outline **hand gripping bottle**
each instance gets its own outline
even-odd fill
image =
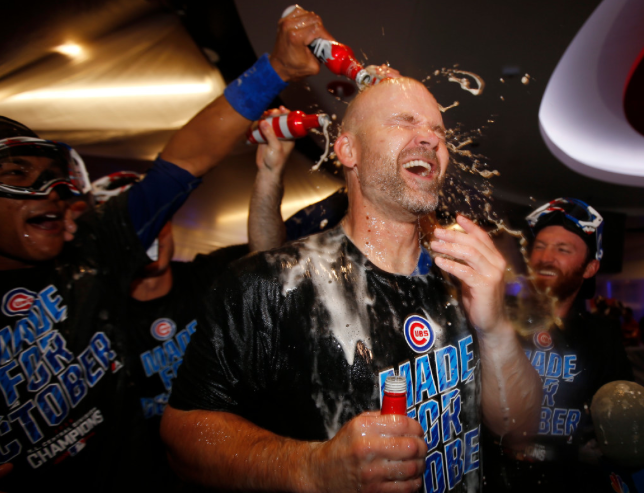
[[[407,387],[406,377],[402,376],[397,376],[388,376],[385,382],[384,394],[382,402],[381,415],[392,414],[406,415],[407,405],[406,406],[407,399],[406,395]]]
[[[254,123],[249,129],[247,133],[247,142],[250,144],[258,144],[268,142],[259,127],[259,122],[265,120],[271,124],[276,135],[281,140],[292,140],[306,136],[309,129],[322,127],[330,121],[329,115],[323,114],[308,115],[298,110],[286,114],[269,116]]]
[[[337,75],[343,75],[356,82],[360,89],[373,84],[376,82],[372,77],[357,60],[351,48],[335,41],[326,40],[321,38],[315,38],[309,46],[309,47],[318,60],[328,68],[332,72]],[[294,5],[289,7],[283,12],[282,18],[288,15],[298,6]]]

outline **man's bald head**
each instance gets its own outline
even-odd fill
[[[370,86],[359,92],[357,96],[351,101],[347,107],[342,123],[341,132],[351,132],[357,135],[360,131],[361,125],[364,121],[370,110],[369,105],[370,100],[378,97],[377,93],[380,91],[397,91],[402,95],[412,87],[417,86],[432,99],[438,108],[436,101],[433,96],[422,83],[415,79],[406,77],[397,77],[383,80],[378,84],[374,86]]]
[[[445,131],[439,106],[434,98],[422,83],[413,79],[401,78],[387,79],[361,92],[348,107],[342,126],[342,131],[334,146],[337,156],[347,170],[347,182],[350,194],[359,194],[365,200],[378,205],[385,213],[409,221],[436,208],[438,193],[449,159],[445,141]]]

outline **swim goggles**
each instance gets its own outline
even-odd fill
[[[533,231],[537,225],[545,216],[556,213],[562,214],[581,230],[580,234],[591,235],[595,234],[596,246],[596,251],[595,258],[600,261],[603,256],[602,240],[603,228],[603,218],[593,207],[580,200],[572,198],[559,198],[543,205],[535,210],[526,217],[526,220]]]
[[[89,177],[82,159],[75,150],[66,144],[58,142],[29,137],[13,137],[0,140],[0,196],[16,199],[46,199],[54,189],[60,190],[62,194],[69,194],[78,196],[89,192],[91,188]],[[44,167],[35,163],[26,157],[41,157],[48,158],[52,161]]]

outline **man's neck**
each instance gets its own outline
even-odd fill
[[[385,271],[392,273],[408,275],[412,273],[416,267],[420,253],[419,232],[418,220],[410,221],[396,220],[389,217],[365,200],[352,201],[348,214],[342,223],[345,233],[365,256],[374,264]]]
[[[555,308],[555,314],[558,318],[563,319],[567,316],[575,301],[580,289],[577,289],[576,291],[564,300],[557,301]]]
[[[35,267],[35,264],[30,264],[20,260],[8,257],[0,256],[0,271],[4,271],[11,270],[32,268]]]
[[[162,297],[168,294],[172,288],[173,282],[172,270],[169,266],[164,272],[156,276],[142,278],[138,278],[131,283],[130,292],[130,296],[136,300],[142,302],[154,300]]]

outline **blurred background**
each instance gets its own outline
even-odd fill
[[[310,0],[302,6],[319,14],[337,40],[350,46],[364,64],[389,63],[403,74],[423,80],[444,107],[459,103],[444,114],[447,127],[460,127],[475,136],[468,149],[485,156],[489,167],[501,173],[492,179],[495,209],[515,228],[523,228],[526,213],[547,201],[562,196],[574,196],[595,206],[607,220],[604,240],[606,255],[598,281],[598,293],[632,307],[638,320],[644,315],[644,77],[643,52],[644,12],[636,0],[523,1],[425,0],[371,1]],[[31,0],[29,9],[15,3],[3,7],[3,28],[0,38],[0,113],[27,124],[45,138],[67,142],[81,152],[93,180],[116,170],[145,171],[174,132],[273,45],[277,22],[290,1],[228,0],[59,0],[55,2]],[[175,218],[176,258],[189,261],[196,253],[245,242],[248,204],[255,173],[254,148],[241,143],[236,151],[209,175]],[[593,163],[562,146],[550,123],[539,120],[541,102],[561,60],[575,39],[579,39],[594,11],[611,5],[615,13],[600,16],[608,22],[599,35],[589,32],[597,47],[579,41],[576,60],[565,60],[558,76],[574,97],[600,90],[602,106],[612,117],[589,117],[577,106],[554,105],[561,115],[549,114],[551,121],[578,118],[562,126],[566,132],[579,129],[579,146]],[[338,168],[329,160],[317,173],[309,170],[322,153],[323,140],[316,136],[299,140],[286,174],[283,217],[331,194],[343,184]],[[317,77],[290,86],[275,103],[310,113],[324,112],[341,119],[353,88],[323,68]],[[455,69],[477,73],[485,82],[484,92],[476,97],[448,79],[444,70]],[[561,71],[570,66],[585,77],[578,82]],[[634,156],[636,164],[625,172],[619,166]],[[602,130],[601,124],[620,132],[617,138]],[[600,141],[607,155],[593,148]],[[626,134],[630,143],[617,142]]]

